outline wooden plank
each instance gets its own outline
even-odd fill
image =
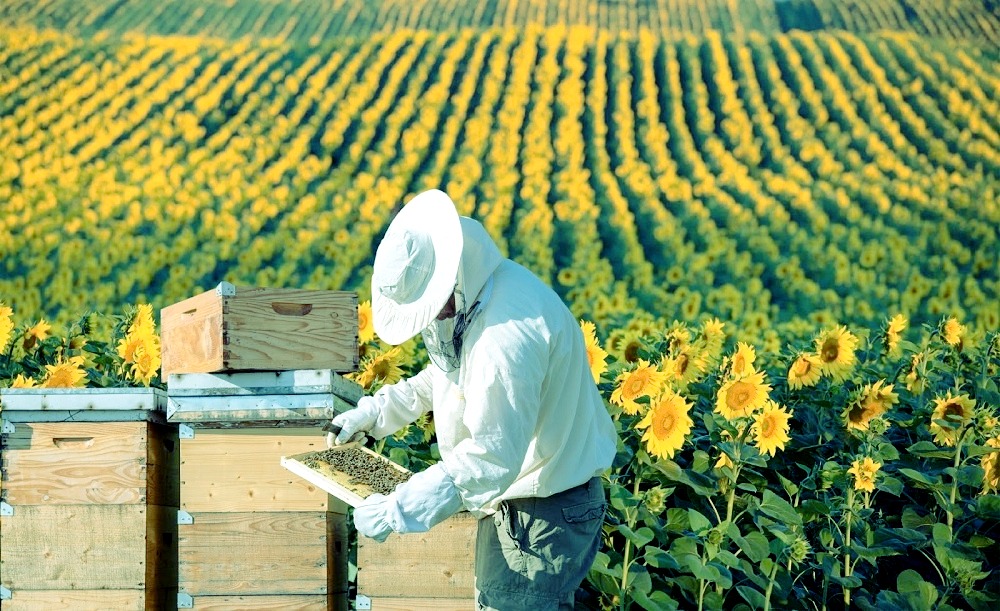
[[[4,493],[6,501],[13,505],[42,504],[145,503],[147,492],[147,423],[34,423],[16,426],[14,432],[4,438],[3,465]]]
[[[176,505],[179,499],[177,430],[175,426],[142,422],[109,422],[105,423],[22,423],[14,427],[14,432],[4,436],[2,466],[5,500],[12,505],[66,504],[139,504]]]
[[[342,372],[356,371],[359,359],[357,341],[358,335],[357,294],[347,291],[253,288],[237,287],[237,296],[227,299],[226,328],[228,354],[224,357],[226,369],[261,370],[327,368]]]
[[[146,594],[144,590],[19,590],[12,593],[12,599],[2,601],[2,608],[6,611],[106,611],[110,609],[125,611],[142,611],[147,608],[146,601]],[[150,605],[149,608],[165,608]]]
[[[155,388],[0,388],[0,396],[6,417],[17,411],[89,411],[93,410],[102,411],[134,410],[139,411],[163,411],[166,403],[166,394],[163,390]]]
[[[396,597],[460,599],[468,601],[473,600],[474,584],[475,540],[479,521],[468,512],[460,512],[424,533],[400,535],[393,534],[382,544],[359,536],[357,558],[358,572],[357,577],[358,593],[374,598]]]
[[[293,475],[280,465],[282,455],[314,451],[326,447],[325,435],[316,428],[272,428],[268,429],[235,429],[229,430],[197,429],[194,438],[181,440],[181,508],[189,512],[221,511],[324,511],[331,505],[326,491]]]
[[[397,598],[387,597],[372,598],[370,610],[375,611],[468,611],[475,608],[475,599],[473,594],[467,597],[447,599],[448,598],[419,598],[401,597]]]
[[[5,586],[12,590],[106,589],[117,590],[144,589],[147,571],[147,508],[143,505],[68,505],[36,506],[14,506],[14,515],[0,519],[0,535],[3,545],[0,555],[0,571]]]
[[[223,368],[223,297],[216,288],[162,309],[160,313],[161,323],[161,375],[165,378],[172,372],[199,372],[218,371]]]
[[[200,596],[193,599],[193,609],[201,611],[324,611],[328,608],[327,597],[323,595],[257,595],[255,596]]]
[[[327,539],[327,512],[236,512],[230,513],[192,513],[193,523],[179,526],[179,590],[192,596],[235,594],[327,594],[329,543]]]

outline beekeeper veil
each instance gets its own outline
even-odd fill
[[[376,252],[372,281],[373,326],[380,339],[392,345],[397,345],[421,333],[431,361],[445,372],[458,369],[464,333],[489,295],[491,283],[482,281],[475,272],[470,273],[461,263],[463,250],[463,221],[482,227],[475,221],[460,218],[451,199],[440,190],[429,190],[418,195],[405,205],[392,221]],[[441,320],[436,318],[454,293],[455,297],[455,315]]]

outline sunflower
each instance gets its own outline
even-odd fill
[[[54,365],[45,365],[46,373],[40,387],[49,388],[62,388],[81,387],[85,385],[84,381],[87,375],[83,369],[84,361],[84,356],[75,356],[68,359],[59,361]]]
[[[372,307],[370,301],[366,300],[358,305],[358,337],[359,343],[363,345],[373,341],[375,337],[375,333],[372,321]]]
[[[940,445],[953,446],[957,444],[962,431],[972,420],[975,401],[964,394],[953,397],[949,391],[945,397],[935,399],[933,412],[931,418],[930,431],[934,436],[935,441]]]
[[[815,339],[816,351],[820,361],[822,373],[830,377],[835,381],[842,382],[847,378],[856,361],[855,352],[859,339],[843,326],[838,326],[821,334]]]
[[[140,345],[133,355],[133,361],[129,370],[129,374],[132,379],[148,387],[150,385],[152,378],[156,376],[160,368],[161,360],[158,347],[147,340],[146,342]]]
[[[4,349],[10,340],[14,326],[12,318],[13,312],[11,308],[0,302],[0,350]]]
[[[643,502],[650,513],[654,515],[660,515],[666,508],[666,500],[669,493],[660,486],[655,486],[644,493],[643,498]]]
[[[117,352],[123,361],[123,367],[130,378],[148,387],[153,377],[157,376],[161,363],[161,350],[160,341],[155,329],[155,324],[152,313],[152,307],[148,304],[140,304],[137,308],[126,334],[117,344]]]
[[[795,389],[814,386],[819,380],[822,374],[822,364],[818,355],[802,353],[798,356],[789,369],[787,376],[788,388]]]
[[[645,429],[641,440],[646,443],[647,451],[652,455],[665,459],[673,458],[675,452],[683,446],[686,437],[690,432],[693,425],[693,421],[689,414],[692,405],[669,387],[664,393],[654,399],[651,403],[650,409],[636,427]]]
[[[701,333],[699,338],[703,344],[703,349],[706,356],[709,360],[713,360],[721,354],[722,348],[725,338],[724,323],[717,318],[713,318],[704,322],[702,325]]]
[[[842,414],[847,430],[868,430],[870,422],[887,412],[894,404],[898,403],[898,395],[894,393],[892,384],[885,385],[882,379],[873,384],[869,384],[863,387],[854,400],[849,403]]]
[[[666,379],[666,374],[658,371],[656,367],[644,360],[640,359],[634,370],[621,373],[616,379],[617,387],[612,393],[610,401],[615,404],[621,406],[626,414],[633,415],[641,412],[641,405],[636,402],[639,397],[646,396],[652,396],[658,393]]]
[[[361,371],[347,376],[356,382],[366,390],[372,389],[376,384],[385,385],[390,385],[399,381],[403,374],[400,364],[400,359],[402,352],[399,347],[394,347],[386,352],[374,356],[364,362]]]
[[[608,353],[601,346],[597,338],[595,325],[592,322],[580,320],[580,324],[585,342],[588,364],[595,383],[599,383],[601,375],[607,370],[607,365],[606,360]]]
[[[32,388],[37,387],[37,383],[35,379],[31,377],[26,377],[22,374],[18,374],[14,379],[11,384],[11,388]]]
[[[725,382],[719,390],[717,395],[715,411],[731,421],[737,418],[749,416],[763,406],[772,387],[764,382],[764,372],[758,372],[751,368],[748,375]]]
[[[702,355],[695,353],[693,346],[689,345],[673,358],[667,357],[662,361],[660,369],[666,373],[669,379],[675,382],[678,388],[683,388],[700,377],[707,367]]]
[[[997,448],[997,450],[983,455],[981,459],[981,467],[984,471],[983,486],[982,494],[997,493],[1000,489],[1000,436],[986,440],[987,447]]]
[[[943,323],[942,334],[947,344],[961,350],[964,336],[966,331],[966,327],[960,323],[956,318],[950,317]]]
[[[863,460],[857,459],[853,461],[848,473],[854,476],[854,489],[857,491],[872,492],[875,488],[875,478],[877,473],[881,468],[883,464],[874,462],[870,457],[865,457]]]
[[[609,334],[608,340],[606,345],[608,350],[615,359],[623,361],[627,363],[635,363],[640,360],[639,353],[643,346],[643,333],[639,331],[627,329],[616,329]]]
[[[909,370],[904,378],[907,390],[916,395],[922,394],[926,387],[926,378],[922,375],[923,367],[923,359],[921,353],[917,353],[912,356]]]
[[[43,341],[48,338],[50,334],[51,326],[46,320],[40,319],[37,323],[26,331],[23,340],[23,347],[26,351],[30,350],[35,346],[37,342]]]
[[[895,356],[898,352],[901,333],[908,327],[908,319],[900,314],[898,314],[888,321],[885,333],[885,348],[887,353]]]
[[[777,450],[782,450],[790,439],[788,435],[789,429],[789,420],[793,414],[773,401],[767,399],[760,413],[754,416],[754,421],[751,427],[751,431],[757,447],[761,454],[767,453],[774,457]]]
[[[740,377],[747,374],[752,370],[756,355],[755,349],[753,346],[740,341],[737,345],[737,349],[731,360],[731,375],[735,377]]]

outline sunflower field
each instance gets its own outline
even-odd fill
[[[534,271],[560,294],[581,322],[594,376],[620,432],[619,453],[605,479],[609,500],[601,551],[578,598],[582,609],[994,609],[1000,601],[1000,8],[996,2],[911,0],[163,0],[8,0],[0,12],[0,386],[161,386],[156,311],[220,283],[358,292],[361,369],[351,376],[369,391],[420,370],[428,361],[418,342],[386,347],[370,330],[369,284],[375,249],[393,214],[418,191],[441,187],[465,214],[481,220],[505,254]],[[379,450],[415,470],[437,460],[433,422],[425,419],[381,443]]]

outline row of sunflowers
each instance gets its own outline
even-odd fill
[[[317,44],[332,37],[363,36],[398,29],[454,30],[466,28],[518,28],[527,25],[582,25],[614,31],[634,32],[644,30],[701,34],[711,30],[739,34],[749,31],[776,32],[793,30],[842,29],[858,33],[898,29],[926,36],[960,40],[975,37],[996,41],[999,33],[989,5],[975,0],[954,0],[946,4],[935,0],[852,0],[848,2],[832,0],[645,0],[641,2],[610,2],[606,0],[497,0],[493,2],[464,2],[460,0],[419,0],[402,3],[394,0],[302,0],[292,3],[257,0],[235,2],[224,0],[167,0],[152,5],[141,0],[121,0],[113,9],[96,14],[76,9],[71,0],[50,0],[41,4],[27,0],[13,0],[0,9],[0,17],[15,24],[59,28],[80,33],[143,31],[167,34],[196,34],[227,39],[268,38]]]
[[[614,466],[604,477],[610,500],[603,545],[584,587],[595,609],[828,609],[833,608],[992,609],[1000,600],[1000,332],[976,334],[952,316],[917,330],[899,313],[873,329],[851,329],[839,324],[819,331],[809,340],[770,353],[737,339],[717,317],[696,324],[636,319],[602,334],[592,322],[580,321],[593,377],[619,430],[619,447]],[[50,387],[159,385],[159,341],[150,305],[141,304],[113,317],[89,314],[60,335],[44,320],[15,325],[11,308],[0,304],[0,387]],[[372,329],[370,303],[359,304],[360,370],[348,375],[370,393],[417,371],[428,362],[416,339],[392,348],[380,342]],[[378,444],[377,449],[414,470],[436,460],[432,419],[426,417]]]
[[[362,287],[372,249],[395,207],[413,191],[444,186],[465,214],[480,218],[507,253],[553,283],[579,316],[611,329],[636,310],[691,321],[706,313],[730,321],[747,340],[774,346],[782,335],[840,320],[865,325],[887,310],[907,311],[921,325],[952,314],[978,329],[997,329],[997,196],[996,177],[1000,171],[1000,80],[975,46],[941,48],[904,36],[859,37],[844,33],[685,37],[669,42],[648,33],[621,37],[578,27],[475,33],[397,32],[315,51],[271,42],[230,44],[195,38],[80,39],[27,29],[0,33],[2,63],[13,77],[0,84],[0,195],[7,207],[0,224],[0,293],[16,297],[18,310],[55,316],[143,300],[179,301],[224,279],[250,285],[326,288]]]

